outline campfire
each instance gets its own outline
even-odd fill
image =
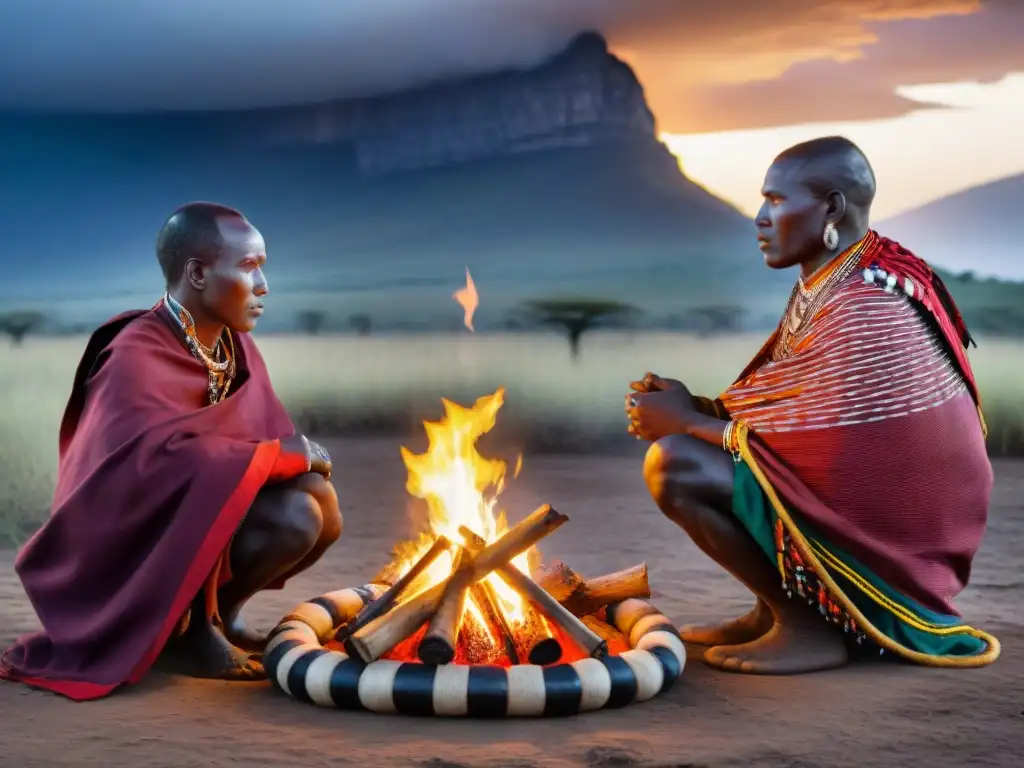
[[[290,696],[322,706],[416,715],[487,717],[564,716],[647,700],[670,688],[683,671],[687,654],[675,628],[647,599],[650,595],[646,564],[594,578],[584,578],[562,562],[543,565],[537,544],[569,520],[546,503],[512,527],[497,505],[506,480],[507,463],[480,455],[476,442],[493,427],[505,393],[501,388],[467,408],[444,400],[445,415],[439,422],[424,422],[429,444],[424,454],[401,450],[408,473],[407,491],[427,505],[425,529],[416,539],[397,545],[393,560],[370,584],[331,592],[303,603],[283,618],[271,634],[262,661],[272,684]]]
[[[505,398],[503,387],[467,408],[443,399],[445,414],[439,422],[423,422],[429,442],[426,452],[418,455],[403,447],[402,457],[408,472],[407,491],[427,504],[426,530],[414,540],[400,544],[391,563],[369,584],[328,593],[303,603],[279,622],[267,644],[262,660],[271,684],[288,695],[326,707],[419,715],[490,717],[564,716],[647,700],[670,688],[683,671],[687,654],[676,629],[646,598],[650,597],[646,564],[587,580],[559,561],[544,567],[537,544],[569,520],[546,503],[511,528],[497,504],[505,485],[507,463],[480,455],[476,443],[493,428]],[[464,323],[471,332],[480,297],[467,267],[466,285],[451,297],[464,309]],[[518,476],[523,460],[519,456],[513,475]]]
[[[467,407],[444,400],[445,416],[438,422],[424,422],[429,444],[425,453],[416,455],[404,447],[401,454],[408,472],[407,491],[425,502],[428,511],[427,528],[417,539],[396,546],[395,558],[374,581],[391,586],[353,619],[339,628],[332,644],[368,664],[380,659],[431,664],[491,665],[508,667],[521,664],[546,665],[620,653],[630,648],[627,637],[601,618],[600,609],[626,599],[650,597],[646,565],[587,580],[560,561],[543,567],[537,543],[569,521],[567,517],[546,504],[511,528],[497,504],[509,471],[506,462],[480,455],[476,442],[493,428],[504,399],[503,388]],[[520,455],[514,473],[517,477],[523,463]]]

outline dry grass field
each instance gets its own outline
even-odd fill
[[[467,332],[448,336],[265,336],[259,341],[280,397],[303,431],[339,436],[386,431],[414,439],[422,434],[417,420],[439,416],[441,396],[468,403],[502,385],[508,389],[496,432],[530,450],[575,452],[625,439],[621,400],[628,382],[649,370],[682,379],[697,393],[718,394],[764,341],[760,334],[703,339],[675,333],[594,333],[584,337],[580,360],[572,362],[566,341],[555,334],[474,335]],[[22,347],[0,349],[0,546],[16,545],[47,513],[56,472],[58,424],[85,338],[29,338]],[[1022,455],[1024,447],[1024,399],[1019,375],[1024,368],[1024,345],[984,339],[971,354],[985,399],[993,455]]]

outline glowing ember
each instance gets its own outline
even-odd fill
[[[476,442],[494,426],[497,414],[503,404],[504,388],[479,399],[469,408],[443,399],[444,417],[438,422],[423,422],[429,443],[426,453],[416,455],[403,446],[401,454],[408,471],[407,490],[411,495],[425,500],[428,508],[428,529],[417,541],[400,545],[396,549],[395,577],[402,576],[428,550],[436,537],[442,535],[454,542],[464,542],[458,527],[465,526],[490,544],[508,530],[504,513],[496,508],[497,500],[504,486],[507,468],[505,461],[483,457],[477,450]],[[495,636],[492,622],[484,617],[496,608],[510,632],[525,628],[524,621],[542,621],[544,634],[552,636],[546,621],[534,612],[526,611],[523,597],[496,574],[491,574],[482,581],[491,597],[492,606],[481,605],[481,592],[471,592],[467,600],[462,622],[463,635],[492,648],[491,663],[504,653],[503,640]],[[442,553],[410,586],[410,596],[445,580],[452,572],[454,552]],[[529,576],[532,561],[540,555],[534,547],[511,561],[514,567]],[[521,465],[521,456],[517,460],[516,475]],[[393,655],[403,651],[397,647]]]
[[[466,271],[466,286],[456,291],[452,297],[464,310],[464,324],[470,331],[474,331],[473,322],[473,316],[479,304],[479,297],[471,275],[467,266]]]

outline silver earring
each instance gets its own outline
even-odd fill
[[[835,226],[832,222],[828,222],[825,227],[823,237],[823,241],[825,246],[828,250],[833,251],[838,247],[839,235]]]

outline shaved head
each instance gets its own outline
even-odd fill
[[[866,210],[870,208],[876,193],[875,175],[869,161],[861,149],[850,140],[840,136],[829,136],[815,139],[795,145],[779,154],[774,163],[793,163],[792,172],[807,189],[817,196],[823,198],[833,191],[842,192],[848,204]]]
[[[204,202],[194,202],[185,205],[173,212],[160,230],[157,240],[157,257],[168,286],[178,283],[184,275],[186,262],[194,258],[214,258],[224,242],[220,224],[223,220],[242,225],[249,223],[238,210],[220,204]]]
[[[876,192],[875,174],[865,154],[851,140],[838,136],[826,136],[795,145],[780,153],[767,171],[762,189],[763,204],[755,219],[760,247],[767,265],[774,269],[799,265],[807,274],[861,239],[868,230],[871,206]]]
[[[266,244],[260,232],[237,209],[211,202],[193,202],[179,208],[170,215],[157,237],[157,256],[166,281],[167,292],[192,314],[196,327],[203,326],[211,331],[211,345],[223,327],[239,332],[248,332],[254,329],[263,308],[263,297],[269,292],[264,272],[266,261]]]

